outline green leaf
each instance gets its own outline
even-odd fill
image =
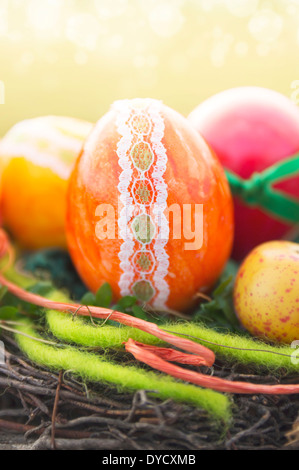
[[[233,289],[235,276],[237,269],[237,264],[230,262],[227,266],[224,273],[221,277],[216,288],[212,294],[212,301],[201,304],[198,311],[193,315],[193,321],[204,322],[208,327],[225,329],[233,331],[240,331],[240,326],[234,310],[233,299]]]
[[[120,308],[125,310],[131,308],[135,305],[136,305],[137,300],[136,297],[130,296],[123,296],[119,301],[117,305]]]
[[[122,328],[125,326],[121,324],[112,320],[109,320],[104,324],[118,328]]]
[[[226,278],[231,275],[234,279],[235,278],[239,269],[239,264],[233,260],[229,260],[226,265],[223,273],[220,279],[221,280],[225,279]]]
[[[6,286],[2,286],[1,284],[0,291],[0,301],[1,301],[8,291],[7,287]]]
[[[219,297],[223,294],[225,294],[225,291],[228,286],[229,288],[232,282],[233,276],[230,276],[225,280],[214,290],[213,295],[215,297]]]
[[[0,307],[0,319],[3,320],[11,320],[16,318],[18,314],[18,309],[12,306],[2,306],[4,307]]]
[[[136,305],[135,304],[132,308],[132,312],[134,317],[147,321],[148,321],[148,317],[147,315],[140,306]]]
[[[107,283],[104,283],[97,292],[95,297],[96,303],[97,306],[105,308],[109,308],[111,304],[113,296],[112,290],[111,286]]]
[[[90,292],[88,292],[82,297],[81,302],[82,305],[91,306],[95,306],[96,304],[96,297]]]
[[[47,281],[40,281],[35,284],[27,289],[27,291],[44,297],[48,295],[47,294],[53,290],[53,285],[51,282]]]

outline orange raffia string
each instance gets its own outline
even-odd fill
[[[179,379],[222,392],[249,394],[261,393],[266,394],[292,394],[299,393],[299,384],[277,385],[261,385],[245,382],[234,382],[188,370],[170,363],[169,361],[198,366],[204,365],[209,367],[213,365],[215,358],[214,352],[207,348],[190,340],[178,337],[162,330],[157,325],[120,312],[98,307],[88,307],[75,304],[55,302],[24,290],[6,279],[4,275],[0,273],[0,284],[7,287],[8,291],[20,299],[44,308],[85,316],[103,319],[109,319],[128,326],[139,329],[192,354],[188,354],[168,348],[163,348],[139,343],[129,339],[125,346],[126,350],[132,354],[139,361]],[[4,230],[0,228],[0,258],[7,254],[9,255],[9,263],[13,262],[14,252]]]
[[[299,384],[275,385],[261,385],[248,382],[242,382],[238,381],[234,382],[216,377],[204,375],[204,374],[184,369],[167,361],[173,361],[188,364],[194,364],[194,362],[188,362],[186,353],[180,361],[179,355],[173,360],[173,350],[165,348],[157,348],[148,346],[130,339],[125,344],[126,350],[132,354],[136,359],[158,370],[166,373],[174,377],[203,387],[210,388],[217,391],[224,392],[244,394],[295,394],[299,393]]]
[[[25,290],[9,281],[0,272],[0,284],[6,287],[8,291],[20,299],[44,308],[51,309],[63,312],[76,314],[77,315],[102,319],[110,319],[127,326],[139,329],[179,348],[199,356],[201,360],[202,365],[212,366],[215,360],[215,355],[213,351],[201,345],[190,340],[181,338],[162,330],[155,324],[131,316],[126,314],[109,309],[91,306],[89,307],[76,304],[64,303],[55,302]],[[5,254],[5,248],[8,252],[9,244],[6,233],[0,228],[0,253]]]

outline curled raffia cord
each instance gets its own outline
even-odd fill
[[[98,307],[89,306],[89,307],[76,304],[55,302],[33,293],[27,291],[17,286],[9,281],[0,273],[0,284],[7,287],[8,291],[20,299],[44,308],[60,311],[66,313],[70,313],[82,316],[89,317],[90,315],[94,318],[105,319],[109,317],[111,320],[131,327],[139,329],[179,348],[194,354],[199,354],[202,358],[205,366],[212,366],[214,362],[215,358],[213,351],[199,344],[187,339],[177,337],[160,329],[157,325],[126,314],[109,309]]]
[[[136,342],[130,338],[125,345],[127,351],[131,353],[136,359],[150,366],[155,369],[168,374],[176,378],[204,387],[212,389],[216,391],[232,393],[247,394],[295,394],[299,393],[299,384],[293,384],[263,385],[246,382],[235,381],[235,382],[220,378],[206,375],[201,373],[182,368],[167,361],[189,364],[185,353],[182,357],[178,356],[174,358],[173,353],[177,352],[166,348],[158,348],[154,346],[150,348],[146,345]]]
[[[124,325],[139,329],[181,349],[202,357],[204,365],[208,366],[212,366],[215,360],[215,355],[213,351],[203,346],[188,339],[182,338],[161,330],[156,324],[139,319],[126,314],[109,309],[91,306],[85,306],[76,304],[55,302],[33,293],[27,291],[7,280],[4,275],[0,272],[0,283],[8,289],[8,291],[20,299],[43,308],[60,311],[66,313],[70,313],[82,316],[104,319],[108,318]],[[5,255],[9,248],[9,241],[5,232],[1,228],[0,233],[0,254]]]

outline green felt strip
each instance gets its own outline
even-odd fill
[[[193,385],[188,385],[177,381],[171,377],[150,372],[140,368],[116,363],[109,359],[107,355],[98,355],[87,352],[83,352],[75,348],[68,346],[61,348],[46,345],[34,339],[16,334],[18,344],[25,354],[34,362],[42,366],[55,370],[70,370],[87,381],[108,383],[116,386],[121,390],[145,390],[155,392],[155,395],[163,399],[170,399],[205,409],[208,413],[216,419],[228,422],[231,416],[231,404],[228,396],[208,389],[203,389]],[[33,337],[39,338],[32,322],[26,320],[18,330]]]
[[[288,346],[273,346],[258,340],[236,334],[220,333],[203,325],[196,324],[191,322],[169,324],[165,328],[174,333],[191,335],[193,340],[207,346],[220,356],[224,357],[231,362],[241,362],[245,364],[250,364],[263,367],[273,371],[277,369],[284,369],[290,372],[295,371],[299,372],[299,365],[291,359],[294,356],[295,350]],[[60,340],[81,345],[87,347],[120,348],[124,342],[130,338],[145,343],[154,345],[162,343],[159,339],[141,331],[133,328],[123,327],[118,328],[113,326],[100,326],[96,327],[79,317],[73,320],[70,316],[59,312],[49,311],[46,315],[47,323],[51,332]],[[206,344],[205,341],[207,341],[218,344]],[[53,300],[59,298],[54,294]]]
[[[288,346],[271,346],[264,342],[236,334],[219,333],[202,325],[196,324],[190,321],[167,325],[167,329],[178,334],[185,334],[193,336],[193,340],[205,344],[217,354],[232,362],[240,362],[246,364],[251,364],[256,367],[262,366],[274,372],[284,369],[288,372],[298,372],[299,366],[293,358],[297,351]],[[93,326],[90,320],[77,316],[73,318],[72,315],[50,310],[46,312],[46,320],[50,332],[61,341],[87,347],[114,348],[121,348],[130,337],[138,341],[149,344],[162,344],[158,338],[136,329],[122,326],[118,327],[108,325],[98,326]],[[15,272],[13,268],[5,274],[10,280],[15,281],[20,285],[25,286],[31,285],[35,281]],[[54,290],[48,297],[52,300],[63,302],[69,302],[67,295],[60,291]],[[204,343],[208,341],[216,344]]]

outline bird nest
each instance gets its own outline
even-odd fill
[[[232,418],[229,424],[214,421],[204,410],[177,403],[171,400],[162,401],[150,390],[140,390],[135,393],[122,393],[110,384],[81,382],[71,370],[56,373],[28,361],[19,348],[12,335],[2,331],[1,338],[5,344],[6,362],[0,366],[0,449],[26,449],[39,450],[53,449],[76,450],[90,449],[99,450],[167,450],[236,449],[299,449],[298,395],[233,395]],[[84,294],[85,289],[74,270],[68,256],[60,252],[50,251],[30,255],[26,261],[26,268],[40,277],[47,276],[59,286],[72,291],[77,298]],[[250,381],[258,384],[297,383],[298,377],[282,371],[273,374],[259,367],[259,372],[252,366],[242,365],[237,361],[233,364],[218,358],[212,369],[190,366],[195,370],[233,381]],[[138,363],[128,355],[120,353],[117,362],[133,365]]]
[[[120,393],[111,386],[81,383],[72,375],[72,371],[55,373],[36,366],[23,357],[11,336],[5,335],[3,339],[6,346],[6,364],[0,367],[0,449],[25,449],[40,450],[53,449],[76,450],[90,449],[103,450],[184,450],[219,449],[299,449],[299,426],[296,420],[299,407],[299,399],[296,395],[290,396],[237,395],[233,397],[234,404],[233,420],[229,426],[213,422],[205,411],[184,405],[180,405],[169,400],[163,402],[148,395],[146,390],[133,394]],[[256,375],[247,367],[236,364],[232,367],[217,361],[214,368],[214,375],[232,380],[249,380],[258,383],[277,383],[278,379],[268,373]],[[288,375],[280,382],[289,383],[297,379]]]

